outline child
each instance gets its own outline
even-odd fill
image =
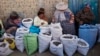
[[[45,16],[45,10],[44,8],[40,8],[39,11],[39,12],[43,12]],[[45,17],[44,20],[48,22],[49,22],[46,16]]]
[[[16,30],[19,26],[21,22],[20,19],[19,14],[18,16],[17,12],[13,11],[10,15],[10,16],[5,23],[4,27],[5,26],[6,33],[11,33],[9,34],[15,35]]]
[[[37,26],[44,26],[48,25],[48,22],[44,19],[46,19],[44,12],[38,12],[38,14],[34,19],[34,25]]]
[[[45,9],[44,8],[41,8],[40,7],[39,12],[44,12],[45,14]]]

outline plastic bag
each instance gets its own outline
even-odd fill
[[[53,37],[54,40],[60,40],[60,38],[62,34],[62,29],[60,23],[54,23],[53,25],[53,22],[50,26],[51,33]]]
[[[3,33],[4,35],[4,30],[2,29],[1,28],[0,34],[0,38],[2,38]]]
[[[40,26],[39,29],[40,27],[40,32],[43,33],[50,32],[50,30],[49,26]]]
[[[82,25],[81,27],[80,25],[79,32],[79,38],[80,38],[86,41],[87,42],[88,42],[90,48],[92,48],[93,47],[95,43],[97,38],[97,34],[98,30],[96,26],[92,25]],[[88,33],[88,34],[87,35],[87,33]]]
[[[6,42],[0,42],[0,56],[6,56],[10,55],[13,51],[10,49],[9,48],[9,44]]]
[[[37,40],[37,34],[28,33],[30,34],[25,34],[24,39],[24,43],[26,50],[28,54],[29,55],[30,55],[36,51],[38,47]]]
[[[32,18],[26,18],[22,20],[23,27],[24,26],[28,28],[30,28],[32,26],[33,20]]]
[[[40,31],[39,27],[35,26],[31,26],[30,29],[31,34],[32,33],[37,33],[38,35]]]
[[[4,41],[9,43],[10,50],[11,49],[15,49],[15,40],[10,38],[6,38],[5,40],[4,38]]]
[[[24,45],[23,36],[16,36],[15,41],[16,46],[19,51],[22,52],[24,51]]]
[[[2,20],[0,18],[0,23],[2,30],[4,27]]]
[[[85,56],[86,56],[89,50],[89,45],[85,40],[81,39],[79,39],[78,44],[78,52],[84,55]]]
[[[0,20],[0,39],[4,33],[4,30],[3,25],[1,19]]]
[[[63,49],[63,45],[60,41],[54,40],[53,39],[50,43],[50,49],[51,53],[52,53],[58,56],[64,56]]]
[[[4,33],[4,26],[2,20],[0,18],[0,39]]]
[[[96,24],[97,27],[99,31],[98,32],[98,42],[100,42],[100,24]]]
[[[48,49],[49,47],[50,42],[52,38],[52,35],[49,33],[40,33],[38,37],[39,43],[39,53],[42,53]]]
[[[62,42],[64,46],[64,50],[65,52],[68,56],[72,56],[75,52],[77,50],[77,46],[78,40],[77,36],[72,35],[68,34],[66,35],[62,35],[60,39],[61,39],[61,43]]]
[[[14,38],[14,36],[8,33],[4,33],[3,38]]]

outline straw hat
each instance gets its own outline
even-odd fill
[[[57,10],[66,10],[68,7],[68,3],[66,4],[63,2],[61,2],[57,4],[56,7]]]

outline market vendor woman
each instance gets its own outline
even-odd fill
[[[19,26],[21,21],[20,22],[20,18],[18,14],[16,13],[18,12],[13,11],[10,15],[9,17],[4,24],[4,26],[6,33],[11,33],[9,34],[15,35],[16,31]]]
[[[65,2],[61,2],[56,5],[56,10],[54,14],[54,19],[55,17],[54,21],[57,22],[61,23],[62,28],[63,30],[63,34],[73,34],[74,36],[75,32],[74,21],[74,16],[70,9],[68,8],[68,4],[63,3]]]
[[[94,14],[92,12],[89,4],[86,4],[86,5],[83,10],[79,11],[76,15],[76,21],[80,24],[78,25],[85,24],[91,24],[94,19]]]
[[[76,24],[76,30],[78,34],[78,32],[79,26],[85,24],[92,24],[92,23],[94,19],[94,15],[89,4],[86,4],[84,8],[77,13],[75,17],[76,19],[75,18]]]

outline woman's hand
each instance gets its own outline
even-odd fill
[[[8,33],[9,33],[14,30],[17,30],[17,27],[12,27],[7,30],[5,31]]]
[[[52,20],[53,24],[55,21],[55,17],[53,15]]]
[[[83,19],[87,17],[85,15],[81,15],[80,19],[81,18]]]
[[[79,24],[82,25],[83,23],[83,21],[80,21]]]
[[[70,20],[70,23],[74,23],[74,21],[72,20]]]
[[[44,25],[44,22],[42,22],[41,25]]]
[[[71,16],[70,23],[74,23],[74,15],[72,13]]]

